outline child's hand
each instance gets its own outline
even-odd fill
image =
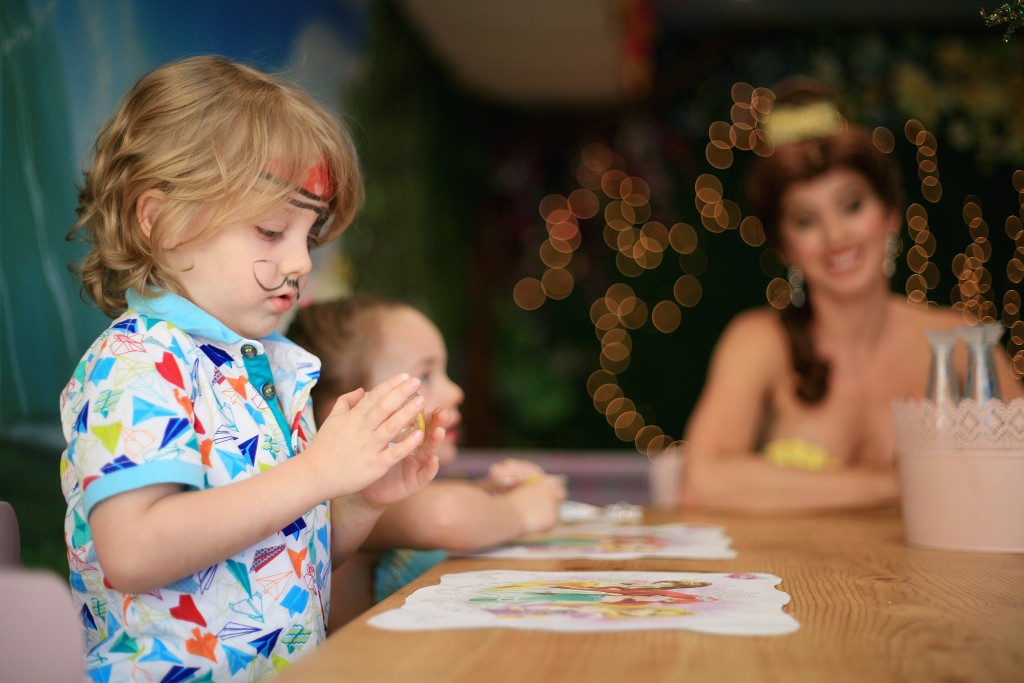
[[[323,422],[315,439],[304,455],[315,460],[317,473],[327,488],[329,499],[363,490],[385,475],[394,466],[418,449],[425,435],[417,430],[396,444],[388,446],[391,439],[423,409],[423,398],[416,394],[421,380],[402,374],[385,381],[368,392],[361,389],[343,395],[337,400],[331,413]],[[430,471],[432,454],[423,461],[412,466],[412,471],[417,472],[425,466]]]
[[[504,495],[505,499],[511,503],[519,515],[525,534],[549,530],[559,522],[559,503],[566,498],[565,476],[555,475],[540,475],[519,485]]]
[[[427,422],[421,446],[412,454],[395,465],[382,477],[362,490],[362,497],[369,506],[383,507],[403,500],[421,489],[436,476],[439,466],[439,462],[436,452],[438,446],[445,438],[445,427],[451,420],[450,410],[436,408]]]
[[[420,452],[434,456],[438,448],[444,440],[447,430],[451,423],[453,418],[452,410],[444,408],[435,408],[426,421],[424,441],[420,448]]]
[[[529,461],[517,459],[506,459],[489,467],[488,476],[480,483],[484,488],[493,492],[504,492],[534,478],[544,475],[544,470],[539,466]]]

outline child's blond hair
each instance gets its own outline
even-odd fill
[[[128,288],[145,295],[152,289],[181,293],[165,255],[167,249],[186,241],[201,240],[226,224],[226,220],[253,220],[276,209],[305,183],[310,167],[324,165],[333,182],[333,192],[327,199],[333,214],[320,230],[320,243],[329,241],[349,225],[362,199],[362,181],[354,146],[343,124],[300,91],[278,79],[241,64],[208,55],[181,60],[153,70],[136,83],[100,131],[79,197],[78,219],[67,238],[79,236],[92,246],[80,267],[83,290],[111,318],[125,311]],[[136,217],[137,203],[145,191],[160,190],[165,197],[147,238]],[[188,231],[203,209],[211,208],[210,220],[197,231]],[[271,170],[275,182],[265,182]]]

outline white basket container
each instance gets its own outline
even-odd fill
[[[927,548],[975,552],[1024,553],[1024,399],[1016,399],[1011,402],[963,400],[958,405],[938,406],[928,401],[898,402],[892,405],[895,435],[895,447],[902,489],[902,506],[906,540],[909,545]]]

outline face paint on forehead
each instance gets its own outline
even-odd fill
[[[313,201],[328,204],[335,193],[335,183],[329,166],[323,162],[309,167],[303,185],[295,190],[299,195]],[[322,206],[293,198],[288,200],[289,204],[298,208],[312,211],[317,214],[317,218],[311,227],[311,234],[318,236],[323,226],[327,223],[331,213],[329,206]],[[273,172],[278,163],[272,160],[266,174],[267,179],[277,182],[282,182]]]
[[[298,191],[308,198],[327,203],[336,190],[330,168],[324,162],[310,167],[307,171],[307,176],[305,181]]]
[[[300,194],[310,200],[329,203],[334,194],[336,188],[331,170],[326,163],[322,162],[309,167],[306,173],[306,177],[302,185],[295,190]],[[271,160],[263,177],[276,183],[283,184],[282,178],[275,172],[282,164],[275,160]]]

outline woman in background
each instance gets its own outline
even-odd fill
[[[688,457],[681,489],[681,504],[768,512],[873,506],[899,499],[890,410],[891,401],[925,394],[931,353],[925,331],[950,329],[966,323],[963,314],[950,308],[916,305],[890,291],[903,209],[898,171],[889,156],[875,148],[869,131],[846,124],[826,89],[818,82],[800,78],[782,84],[767,125],[777,147],[771,156],[757,159],[748,178],[747,194],[751,212],[762,220],[768,240],[780,251],[788,267],[792,301],[781,313],[770,307],[741,313],[727,326],[714,351],[704,389],[687,425]],[[1021,383],[1013,377],[1006,353],[996,353],[997,373],[1004,400],[1024,394]],[[956,360],[962,377],[965,365],[963,354]]]

